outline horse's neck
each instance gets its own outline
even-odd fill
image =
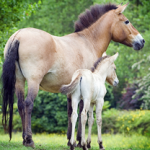
[[[84,35],[87,39],[88,40],[92,43],[98,57],[101,57],[103,53],[104,52],[106,51],[108,46],[110,42],[112,37],[111,36],[111,30],[112,20],[110,21],[107,17],[106,19],[104,15],[102,18],[101,18],[88,28],[82,31],[81,34],[85,34]]]

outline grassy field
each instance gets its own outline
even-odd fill
[[[110,135],[103,135],[103,140],[104,146],[106,150],[150,150],[150,138],[148,137],[143,136],[139,135],[126,136],[120,135],[112,135],[108,134]],[[69,147],[67,147],[67,142],[66,135],[50,134],[34,134],[33,137],[33,139],[35,143],[35,150],[69,150]],[[18,134],[13,134],[13,137],[10,143],[8,135],[0,135],[0,150],[30,150],[33,148],[28,148],[23,146],[22,143],[22,138],[21,133],[16,133]],[[91,150],[98,150],[97,137],[96,135],[92,135],[92,146]],[[76,150],[78,150],[81,148],[76,148]]]

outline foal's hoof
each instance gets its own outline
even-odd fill
[[[91,148],[91,144],[90,146],[91,142],[88,143],[87,141],[87,148]]]
[[[99,150],[105,150],[105,149],[102,144],[102,142],[100,142],[99,145]]]
[[[84,150],[88,150],[86,143],[83,147],[82,145],[82,149]]]

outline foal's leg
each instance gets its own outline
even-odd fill
[[[82,130],[82,136],[81,143],[83,150],[88,150],[87,147],[85,139],[85,127],[87,119],[87,113],[89,109],[90,105],[90,100],[86,99],[84,99],[84,105],[83,110],[81,114],[81,118]]]
[[[37,82],[34,80],[35,81],[31,80],[29,81],[28,82],[28,92],[27,97],[25,101],[25,134],[24,141],[24,145],[28,147],[28,146],[30,147],[34,147],[34,143],[32,139],[31,121],[31,115],[33,107],[34,100],[37,95],[39,88],[39,82]]]
[[[72,113],[71,118],[72,128],[72,132],[70,142],[70,150],[74,150],[74,148],[76,145],[74,141],[74,139],[75,127],[78,115],[77,116],[77,111],[79,100],[78,98],[72,97]]]
[[[93,111],[94,104],[90,104],[89,113],[88,111],[89,116],[88,121],[88,132],[87,145],[88,148],[91,148],[90,143],[91,145],[91,134],[92,126],[94,122]]]
[[[98,138],[99,150],[105,150],[102,144],[101,130],[102,124],[102,117],[101,116],[103,104],[104,100],[102,99],[98,101],[97,100],[96,107],[96,118],[97,124],[98,134]]]
[[[78,142],[77,147],[81,147],[81,139],[82,135],[81,137],[82,132],[81,121],[81,113],[83,109],[83,105],[84,105],[83,101],[81,98],[79,105],[79,114],[78,119],[79,117],[78,128],[77,137],[77,141],[79,141],[79,144]]]

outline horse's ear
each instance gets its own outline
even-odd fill
[[[111,60],[114,62],[117,58],[119,55],[118,51],[115,55],[111,56]]]
[[[128,6],[129,2],[128,3],[122,6],[120,5],[118,5],[118,7],[115,11],[116,15],[117,14],[123,13],[127,6]]]
[[[118,7],[122,6],[123,2],[120,4],[116,6]]]
[[[102,57],[107,56],[106,52],[105,51],[102,55]]]

